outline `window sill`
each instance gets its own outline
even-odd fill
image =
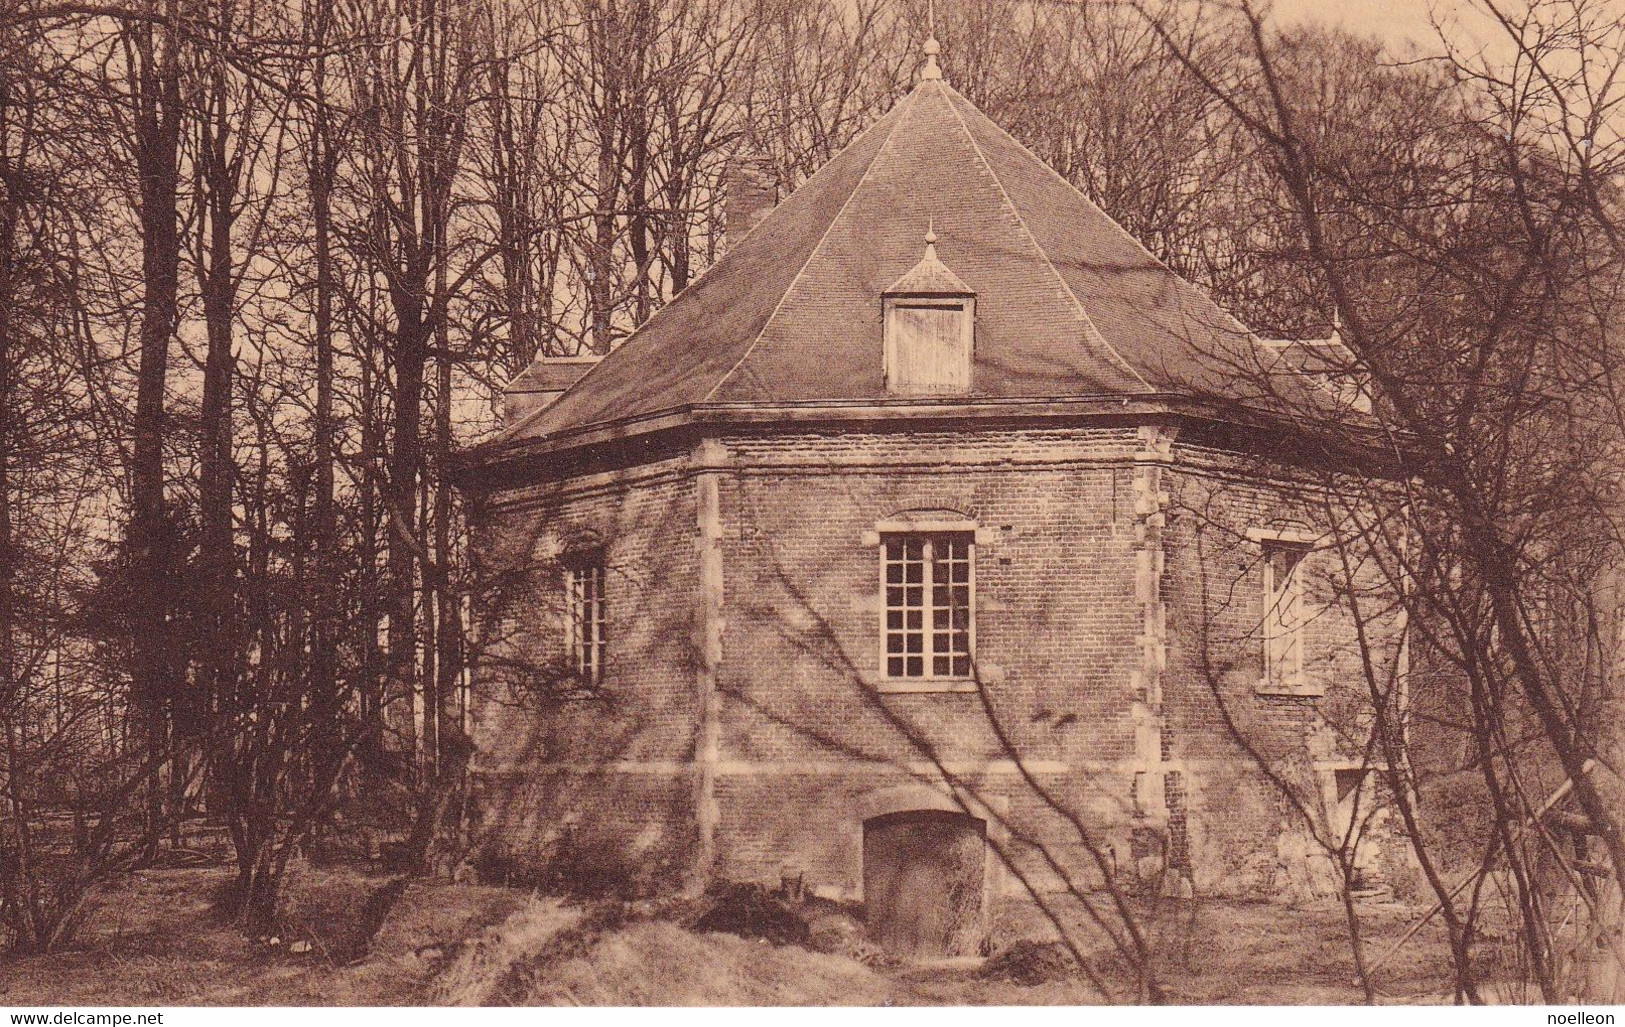
[[[980,688],[976,679],[969,677],[940,677],[894,678],[877,676],[866,676],[865,683],[881,694],[974,693]]]
[[[1261,679],[1254,687],[1255,694],[1267,697],[1285,697],[1314,698],[1323,697],[1326,692],[1324,685],[1310,682],[1275,682]]]

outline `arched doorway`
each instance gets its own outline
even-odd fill
[[[985,822],[965,813],[936,810],[910,810],[873,817],[864,822],[863,871],[866,917],[870,936],[891,953],[902,957],[927,959],[979,955],[985,934],[984,920]]]

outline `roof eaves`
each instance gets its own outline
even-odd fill
[[[516,439],[494,438],[462,452],[460,462],[466,467],[498,463],[517,457],[644,437],[694,423],[734,423],[789,424],[819,421],[916,420],[922,418],[960,418],[985,416],[1088,415],[1114,414],[1143,415],[1191,405],[1191,399],[1177,394],[1139,394],[1130,396],[1108,393],[1099,395],[1014,398],[911,397],[905,402],[864,399],[763,403],[755,401],[717,401],[693,404],[591,424],[550,435]]]
[[[1173,391],[1128,395],[1114,393],[1080,396],[964,400],[959,397],[911,398],[906,402],[863,400],[762,403],[749,401],[729,401],[691,404],[654,413],[633,415],[552,435],[512,440],[493,439],[456,455],[453,480],[462,487],[480,473],[507,463],[589,448],[637,441],[687,428],[699,430],[708,425],[775,426],[893,422],[949,421],[962,424],[965,420],[1021,421],[1175,418],[1234,425],[1243,429],[1303,427],[1291,418],[1235,403],[1217,403]],[[1381,448],[1378,429],[1371,426],[1346,425],[1352,446]]]

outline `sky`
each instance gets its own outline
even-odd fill
[[[1355,31],[1374,34],[1386,39],[1400,40],[1409,35],[1425,37],[1431,34],[1428,16],[1429,5],[1423,0],[1275,0],[1275,15],[1283,21],[1319,21],[1333,23]]]
[[[1313,21],[1337,25],[1355,32],[1374,35],[1391,44],[1414,43],[1428,52],[1438,48],[1437,34],[1430,19],[1430,13],[1437,14],[1440,20],[1480,39],[1486,39],[1492,27],[1482,8],[1468,0],[1275,0],[1274,13],[1282,23]],[[1514,0],[1507,6],[1518,7]]]

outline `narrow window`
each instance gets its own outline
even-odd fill
[[[583,685],[596,685],[602,680],[606,642],[605,569],[602,554],[596,553],[568,562],[566,569],[568,650],[572,668]]]
[[[967,532],[886,534],[882,539],[886,593],[885,652],[888,678],[969,677],[973,652],[973,533]]]
[[[1303,683],[1303,667],[1304,600],[1301,566],[1309,547],[1302,544],[1266,540],[1263,544],[1264,592],[1263,636],[1266,683],[1274,687],[1296,687]]]

